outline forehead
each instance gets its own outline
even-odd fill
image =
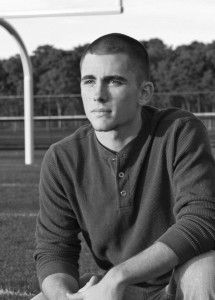
[[[134,69],[134,65],[132,61],[128,55],[123,53],[107,54],[95,54],[87,53],[82,62],[81,68],[81,72],[82,74],[89,73],[94,73],[102,71],[108,73],[128,72]]]

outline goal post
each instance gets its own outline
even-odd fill
[[[25,165],[29,165],[33,164],[34,160],[34,135],[33,112],[33,81],[32,68],[31,61],[25,46],[21,38],[18,33],[8,22],[3,19],[0,19],[0,25],[6,29],[10,33],[17,43],[20,50],[20,55],[22,63],[24,75],[24,119],[25,137],[24,141],[25,145]]]
[[[96,0],[89,2],[87,6],[86,2],[84,7],[79,6],[75,8],[74,3],[70,0],[55,0],[56,1],[48,0],[39,1],[31,0],[16,0],[14,3],[14,0],[7,0],[7,3],[2,1],[2,4],[0,1],[0,18],[28,18],[47,17],[70,16],[81,16],[98,15],[102,15],[121,14],[123,11],[123,0],[112,0],[106,3],[101,1]]]

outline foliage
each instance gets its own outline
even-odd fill
[[[151,66],[151,79],[155,86],[155,94],[151,104],[160,107],[177,106],[194,112],[203,111],[215,111],[215,41],[209,44],[197,42],[193,42],[189,45],[183,45],[174,49],[168,46],[161,40],[155,38],[148,41],[140,41],[148,50],[150,56]],[[68,51],[57,49],[50,45],[44,45],[38,47],[34,52],[31,58],[33,67],[34,85],[34,93],[35,115],[55,115],[84,114],[82,102],[78,96],[72,98],[68,95],[80,94],[80,78],[79,63],[81,55],[87,45],[80,46]],[[5,60],[0,60],[0,95],[23,95],[23,73],[21,63],[19,56],[15,56]],[[0,99],[0,107],[1,115],[23,115],[23,99]],[[58,96],[67,95],[63,98]]]

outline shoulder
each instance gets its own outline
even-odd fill
[[[91,125],[89,124],[82,126],[78,129],[72,134],[55,143],[51,145],[51,148],[54,149],[64,148],[77,145],[84,143],[94,135],[94,131]]]
[[[154,143],[158,142],[157,143],[171,146],[180,144],[180,147],[187,147],[188,144],[194,146],[198,144],[206,144],[209,148],[209,140],[207,130],[202,121],[196,117],[193,113],[176,108],[160,109],[155,108],[151,107],[146,107],[146,109],[150,115],[150,120],[149,127],[150,125],[150,130],[149,134]]]
[[[84,151],[85,153],[89,149],[91,142],[94,138],[94,130],[90,124],[89,124],[82,126],[72,134],[57,142],[51,145],[46,153],[45,158],[49,157],[53,157],[53,159],[59,158],[64,159],[67,155],[75,157],[79,154]]]
[[[144,109],[149,112],[155,121],[164,122],[172,122],[180,120],[185,121],[190,120],[201,121],[192,113],[175,107],[173,107],[165,109],[160,109],[153,107],[149,106],[145,106]]]
[[[182,128],[185,126],[190,126],[195,128],[199,128],[200,127],[204,129],[202,130],[205,130],[204,125],[201,120],[192,113],[175,107],[164,109],[158,109],[153,107],[147,106],[143,108],[150,114],[151,124],[151,128],[157,131],[169,131],[169,130]]]

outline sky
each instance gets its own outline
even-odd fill
[[[5,18],[16,30],[21,37],[30,55],[40,46],[45,45],[51,45],[59,49],[70,50],[77,46],[90,42],[102,35],[113,32],[120,32],[131,36],[139,40],[148,40],[154,38],[160,38],[166,45],[174,48],[183,44],[189,44],[194,41],[206,43],[210,43],[215,40],[215,0],[123,0],[124,11],[123,14],[95,16],[96,15],[86,16],[48,17],[13,19],[15,18]],[[92,10],[97,8],[104,9],[112,9],[118,7],[119,0],[35,0],[0,0],[0,17],[2,17],[1,12],[10,11],[18,7],[21,10],[29,9],[26,5],[35,10],[39,8],[46,9],[60,9],[64,8],[68,9],[68,3],[70,3],[72,9],[81,9]],[[19,48],[14,40],[3,27],[0,26],[0,59],[8,58],[19,53]]]

